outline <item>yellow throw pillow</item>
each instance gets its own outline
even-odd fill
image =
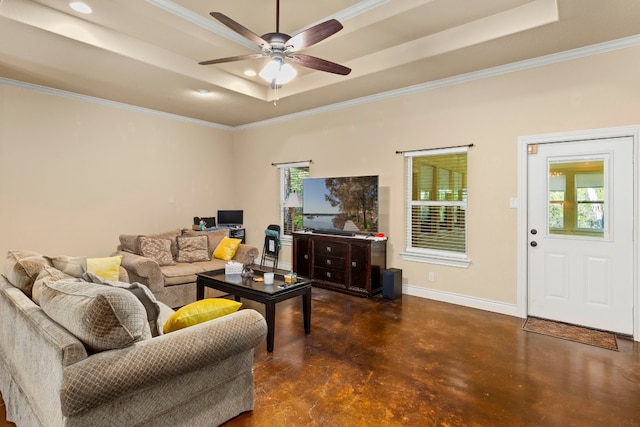
[[[228,237],[224,237],[213,252],[213,257],[219,259],[228,261],[232,259],[235,255],[242,240]]]
[[[171,332],[190,326],[205,322],[234,312],[241,307],[242,303],[227,299],[217,298],[207,298],[184,306],[176,311],[164,324],[163,329],[165,334]]]
[[[92,258],[87,258],[87,270],[99,277],[108,280],[113,280],[117,281],[119,278],[119,270],[121,263],[122,256],[112,256],[114,257]]]

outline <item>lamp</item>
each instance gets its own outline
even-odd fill
[[[291,230],[292,235],[295,230],[295,209],[303,206],[298,196],[295,192],[291,192],[287,198],[284,203],[284,207],[289,208],[290,210]]]
[[[279,86],[289,82],[297,75],[297,71],[289,64],[284,62],[283,58],[280,56],[274,56],[264,69],[258,75],[273,86]]]

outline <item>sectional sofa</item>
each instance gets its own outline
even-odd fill
[[[257,311],[246,309],[166,334],[158,327],[174,311],[155,299],[143,285],[102,279],[86,271],[86,259],[67,257],[47,257],[33,252],[10,251],[5,261],[0,283],[0,390],[4,399],[7,418],[19,427],[104,426],[216,426],[254,407],[253,353],[255,347],[265,339],[267,329],[265,320]]]
[[[120,243],[114,255],[122,255],[122,266],[126,269],[131,280],[147,285],[158,299],[171,307],[176,308],[196,301],[196,274],[203,272],[224,268],[228,260],[216,258],[213,254],[224,238],[228,236],[228,229],[221,229],[210,231],[197,231],[190,229],[176,229],[162,233],[147,235],[138,235],[124,234],[119,236]],[[241,263],[250,262],[258,258],[259,252],[256,247],[240,243],[237,250],[230,260]],[[149,246],[159,240],[165,242],[165,247],[156,251],[152,249],[145,250],[145,245]],[[205,297],[215,297],[221,294],[207,288]],[[194,243],[194,237],[201,237],[200,243]]]

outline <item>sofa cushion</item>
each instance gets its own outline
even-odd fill
[[[203,235],[207,237],[208,241],[208,249],[210,256],[222,240],[223,238],[228,236],[228,228],[209,231],[197,231],[186,229],[182,231],[182,236],[199,236]]]
[[[46,257],[50,262],[53,267],[71,276],[79,278],[83,275],[87,268],[87,261],[86,257],[78,257],[66,256],[62,256]]]
[[[61,280],[54,282],[44,281],[40,302],[41,307],[48,316],[75,335],[85,346],[90,352],[97,352],[125,347],[142,340],[151,338],[147,316],[144,306],[132,293],[125,289],[86,282],[73,282]]]
[[[242,240],[228,237],[224,237],[216,248],[213,253],[213,258],[221,259],[227,261],[231,260],[235,255]]]
[[[231,300],[219,298],[207,298],[187,305],[177,310],[164,324],[164,333],[168,333],[223,316],[237,311],[242,305],[242,303]]]
[[[40,305],[40,299],[42,291],[43,286],[45,281],[52,282],[60,280],[73,281],[80,281],[83,279],[76,278],[53,267],[49,266],[45,266],[40,272],[35,281],[32,290],[32,295],[31,299],[38,305]]]
[[[176,262],[188,262],[186,263],[201,261],[205,261],[209,259],[208,240],[206,236],[179,236],[177,238],[178,254],[176,258]]]
[[[13,285],[23,291],[27,296],[31,297],[32,293],[32,288],[35,281],[41,270],[46,266],[51,266],[50,262],[42,255],[36,252],[15,250],[9,250],[5,259],[4,266],[4,275]]]
[[[161,266],[172,265],[175,263],[171,252],[171,241],[168,239],[155,238],[140,236],[139,239],[139,244],[141,255],[157,262]]]
[[[122,256],[118,254],[118,256],[95,258],[86,258],[87,271],[92,273],[101,278],[109,280],[117,280],[119,279]]]

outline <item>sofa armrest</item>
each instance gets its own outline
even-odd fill
[[[118,251],[113,255],[122,255],[121,265],[127,272],[131,282],[139,281],[148,286],[151,291],[156,295],[159,295],[162,291],[164,287],[164,277],[158,263],[152,259],[128,252],[124,251]]]
[[[191,372],[253,349],[265,339],[267,328],[264,318],[256,310],[245,309],[228,315],[135,344],[127,348],[102,352],[65,368],[61,396],[62,413],[66,416],[75,415],[140,389],[150,387],[167,379]]]
[[[257,248],[253,246],[245,244],[240,244],[237,251],[232,260],[239,262],[244,263],[248,255],[252,256],[254,260],[258,258],[259,252]]]

